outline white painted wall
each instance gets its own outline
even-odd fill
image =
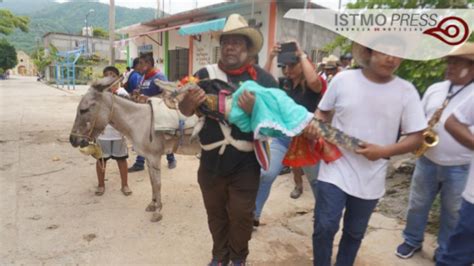
[[[211,33],[201,34],[201,41],[193,40],[193,74],[199,70],[207,65],[212,63],[214,52],[215,47],[219,47],[218,41],[214,39]]]

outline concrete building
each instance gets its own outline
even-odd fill
[[[91,54],[95,54],[107,60],[110,56],[109,47],[109,40],[105,38],[91,37],[89,35],[88,39],[87,36],[64,33],[48,32],[43,37],[43,44],[45,48],[48,48],[51,44],[59,50],[57,51],[69,51],[74,50],[82,46],[86,48],[88,43],[89,51]],[[115,58],[118,60],[126,60],[127,56],[126,54],[123,54],[119,51],[115,51]]]
[[[17,51],[17,56],[18,64],[14,67],[13,72],[14,75],[31,76],[37,75],[36,74],[36,68],[33,62],[33,60],[29,55],[22,51]]]
[[[321,49],[335,38],[337,34],[315,25],[296,21],[283,18],[284,14],[292,8],[304,8],[305,1],[253,0],[255,1],[231,1],[192,10],[125,27],[116,31],[121,34],[127,34],[128,38],[116,42],[116,47],[127,51],[129,61],[143,53],[152,53],[156,60],[159,68],[163,70],[170,80],[176,80],[186,75],[194,73],[207,64],[218,62],[219,44],[212,31],[206,31],[191,35],[179,35],[180,29],[190,27],[199,23],[212,23],[224,18],[233,13],[238,13],[245,17],[249,22],[259,28],[265,38],[263,48],[259,54],[259,64],[263,66],[267,58],[267,54],[276,42],[284,42],[296,38],[313,62],[321,61],[322,57],[327,55]],[[306,8],[324,8],[308,2]],[[274,73],[279,74],[275,65]]]

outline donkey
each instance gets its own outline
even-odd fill
[[[198,142],[190,143],[190,134],[179,137],[175,134],[173,135],[167,134],[163,131],[155,131],[154,126],[154,115],[151,105],[136,103],[130,100],[112,94],[108,89],[118,81],[109,78],[105,78],[93,83],[86,94],[82,98],[77,108],[76,116],[70,136],[70,142],[73,147],[85,147],[95,140],[104,129],[107,124],[110,124],[131,141],[137,153],[145,156],[152,188],[152,197],[151,201],[146,208],[146,211],[153,212],[151,222],[157,222],[162,219],[161,208],[162,210],[161,191],[161,157],[166,151],[173,150],[178,153],[183,154],[196,155],[200,149]],[[180,142],[185,145],[177,145]],[[155,114],[157,117],[161,114]]]

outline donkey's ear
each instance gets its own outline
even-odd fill
[[[104,77],[104,78],[94,81],[91,86],[94,90],[101,92],[103,92],[103,91],[111,88],[114,83],[118,82],[118,79],[114,79],[113,77]]]

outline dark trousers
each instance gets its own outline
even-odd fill
[[[336,186],[326,182],[318,181],[318,187],[317,198],[315,208],[315,214],[313,240],[313,247],[314,265],[321,266],[331,266],[331,260],[334,237],[338,230],[343,211],[345,209],[344,216],[342,237],[339,244],[339,248],[335,266],[349,266],[353,265],[355,259],[369,222],[370,217],[378,201],[379,200],[365,200],[349,195]]]
[[[474,205],[464,199],[462,205],[460,212],[460,217],[456,227],[449,238],[446,251],[441,253],[441,255],[436,264],[438,266],[468,266],[474,264]]]
[[[244,261],[249,254],[248,245],[253,228],[253,214],[255,207],[255,201],[259,185],[260,167],[258,164],[251,167],[243,168],[237,173],[223,177],[214,175],[202,167],[198,170],[198,180],[202,193],[204,202],[208,217],[208,224],[213,240],[213,247],[212,254],[214,259],[225,262],[229,261],[238,262]]]

